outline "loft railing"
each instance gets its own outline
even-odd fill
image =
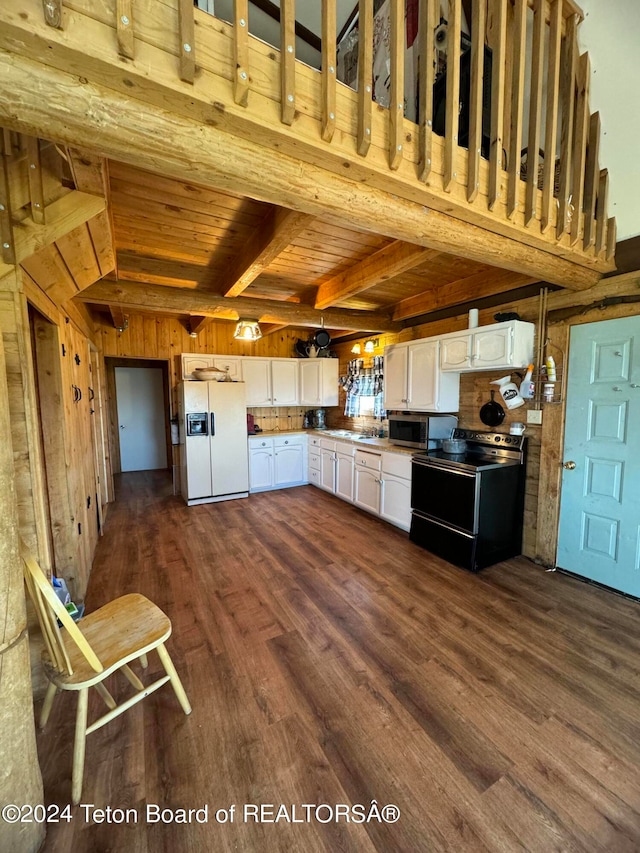
[[[298,133],[306,146],[317,145],[319,153],[348,151],[360,162],[400,174],[402,178],[482,214],[512,224],[521,230],[579,254],[589,263],[612,259],[616,243],[615,220],[607,218],[608,173],[599,166],[600,117],[589,110],[589,57],[579,53],[577,34],[581,13],[573,0],[471,0],[471,14],[465,25],[462,0],[419,0],[411,62],[407,62],[406,0],[358,0],[355,31],[357,70],[350,88],[338,78],[343,43],[336,45],[336,0],[321,0],[322,36],[318,70],[296,60],[296,1],[281,0],[279,53],[249,34],[249,0],[234,0],[231,24],[213,18],[187,0],[68,0],[73,10],[115,26],[117,48],[123,59],[136,60],[136,39],[178,56],[177,74],[182,81],[197,85],[200,67],[229,81],[236,109],[265,123],[274,122],[272,103],[279,105],[276,121],[289,128],[290,138]],[[385,28],[385,97],[379,98],[379,79],[373,80],[381,27]],[[56,0],[44,4],[45,12],[64,25],[65,8]],[[438,41],[446,27],[446,51]],[[408,103],[417,105],[406,116]]]

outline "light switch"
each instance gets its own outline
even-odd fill
[[[542,414],[543,414],[541,409],[531,409],[527,411],[527,424],[542,425]]]

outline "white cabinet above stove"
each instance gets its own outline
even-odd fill
[[[445,372],[470,372],[503,369],[522,369],[532,362],[534,346],[534,324],[515,320],[499,323],[440,336],[440,369]]]

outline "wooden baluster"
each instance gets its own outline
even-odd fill
[[[608,219],[607,230],[606,260],[610,261],[613,260],[615,256],[617,237],[617,232],[616,221],[613,217]]]
[[[195,75],[195,42],[194,9],[192,0],[179,0],[178,8],[179,18],[179,23],[180,79],[189,83],[193,83]]]
[[[134,24],[132,10],[132,0],[117,0],[117,13],[116,26],[118,49],[120,55],[130,59],[134,59]]]
[[[461,0],[449,0],[449,14],[447,36],[447,58],[445,108],[445,130],[443,176],[443,189],[450,192],[457,175],[457,164],[460,100],[460,52],[461,12]]]
[[[11,136],[8,131],[2,134],[2,153],[0,157],[0,235],[1,257],[4,263],[12,265],[16,263],[15,247],[11,214],[8,173],[8,157],[12,154],[11,143]]]
[[[595,245],[596,227],[595,219],[596,195],[600,175],[599,166],[599,146],[601,129],[599,112],[595,112],[590,118],[586,165],[585,172],[584,205],[584,250]]]
[[[280,12],[281,48],[281,121],[288,125],[292,125],[295,114],[295,0],[282,0]]]
[[[596,212],[596,231],[595,250],[597,254],[601,253],[606,245],[607,210],[608,202],[608,169],[600,170]]]
[[[45,220],[43,186],[40,156],[39,140],[35,137],[27,137],[27,154],[28,178],[31,208],[31,217],[34,222],[38,224],[44,224]]]
[[[389,111],[389,166],[393,170],[398,168],[402,159],[403,153],[404,99],[404,71],[405,27],[404,0],[390,0],[390,69],[391,73]]]
[[[469,118],[469,141],[467,197],[469,202],[474,202],[479,189],[479,176],[482,141],[483,119],[483,89],[484,67],[484,50],[486,30],[486,0],[473,0],[471,34],[472,39],[471,52],[471,72]]]
[[[370,148],[372,129],[372,78],[373,56],[373,0],[359,0],[358,33],[358,116],[357,149],[360,155],[365,156]]]
[[[560,82],[560,59],[563,16],[563,0],[555,0],[550,9],[550,25],[547,82],[546,116],[543,175],[543,191],[541,221],[541,229],[543,233],[547,231],[551,221],[555,184],[556,147],[558,127],[558,117]]]
[[[538,187],[539,152],[541,140],[541,118],[543,83],[545,30],[545,0],[535,0],[530,95],[529,127],[527,149],[527,174],[524,219],[525,225],[530,225],[535,218]]]
[[[421,181],[426,181],[431,171],[432,163],[433,109],[433,87],[435,74],[434,59],[434,34],[437,24],[437,15],[439,11],[439,0],[420,0],[418,33],[419,45],[419,114],[418,118],[419,128],[418,140],[419,154],[418,176]]]
[[[491,108],[491,138],[489,176],[488,207],[492,210],[496,202],[500,197],[501,172],[502,168],[505,82],[506,38],[506,0],[489,0],[491,16],[490,24],[491,42],[493,49],[492,63]]]
[[[575,107],[575,83],[578,51],[577,38],[577,26],[578,20],[577,15],[573,15],[566,20],[566,29],[562,52],[560,86],[562,110],[562,119],[559,186],[558,199],[559,204],[556,231],[558,239],[567,230],[571,188],[571,163],[573,144],[573,127]]]
[[[62,0],[42,0],[45,23],[54,28],[63,29],[62,4]]]
[[[582,234],[583,217],[584,185],[589,113],[589,98],[590,64],[588,53],[584,53],[580,56],[578,68],[578,87],[576,107],[574,144],[573,151],[572,185],[573,215],[570,230],[570,246],[574,246]]]
[[[511,103],[511,127],[509,147],[508,171],[507,208],[507,217],[512,218],[518,208],[518,199],[520,188],[520,166],[523,130],[523,116],[527,19],[527,0],[514,0],[513,44]]]
[[[235,73],[234,88],[234,100],[238,105],[246,106],[248,102],[249,88],[249,49],[248,34],[249,30],[248,13],[248,0],[234,0],[234,40],[233,44]]]
[[[332,140],[335,130],[336,121],[335,117],[336,103],[336,69],[337,65],[336,50],[336,0],[322,0],[322,50],[321,73],[322,125],[322,139],[328,142]]]

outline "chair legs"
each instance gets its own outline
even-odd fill
[[[143,669],[147,669],[148,665],[148,658],[146,653],[142,655],[141,655],[139,659],[143,668]]]
[[[57,690],[56,686],[53,682],[49,682],[40,716],[39,725],[42,730],[45,727],[49,717]]]
[[[81,799],[85,753],[88,703],[88,687],[78,691],[78,699],[73,757],[72,784],[72,803],[77,806]]]
[[[170,681],[179,702],[185,714],[189,715],[192,709],[183,686],[171,659],[163,643],[157,646],[158,654],[165,671],[170,678]]]

